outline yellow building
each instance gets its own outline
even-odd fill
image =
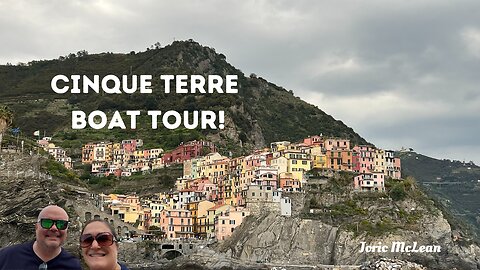
[[[205,200],[201,200],[203,201],[199,201],[188,203],[187,202],[186,208],[190,211],[192,219],[193,225],[193,230],[194,234],[199,236],[206,237],[206,229],[205,222],[207,215],[207,210],[215,206],[215,203]],[[203,221],[203,225],[202,223],[201,221]]]
[[[158,226],[156,227],[160,227],[160,225],[161,211],[165,208],[165,204],[159,201],[152,201],[149,203],[149,207],[151,211],[151,218],[152,220],[151,225]]]
[[[129,223],[133,225],[135,224],[140,225],[140,221],[144,220],[143,219],[143,213],[144,215],[143,209],[140,205],[136,206],[131,205],[127,204],[118,204],[114,205],[111,205],[110,210],[111,208],[111,215],[116,216],[124,222]]]
[[[212,162],[208,167],[208,177],[212,183],[217,183],[220,178],[224,178],[228,174],[229,166],[229,158],[224,157],[223,159],[219,159]]]
[[[286,150],[287,148],[291,143],[288,141],[281,141],[277,142],[272,142],[270,145],[271,151],[274,152],[278,152]]]
[[[204,160],[199,162],[199,177],[207,177],[212,183],[217,184],[218,178],[228,174],[227,173],[229,168],[228,163],[229,165],[229,158],[222,156],[218,153],[211,153],[205,156]]]
[[[145,154],[144,150],[135,150],[133,153],[133,158],[135,162],[139,162],[140,161],[145,160]]]
[[[313,146],[309,149],[309,153],[311,158],[312,164],[312,168],[322,169],[327,168],[327,159],[326,155],[321,146],[317,145],[319,146]]]
[[[288,150],[280,152],[281,156],[272,159],[271,163],[272,167],[276,168],[279,174],[284,173],[291,173],[294,179],[301,181],[303,181],[305,172],[311,170],[311,161],[307,153],[297,150]]]
[[[130,223],[130,224],[135,225],[140,229],[144,230],[144,225],[149,225],[144,223],[145,212],[143,208],[140,204],[139,196],[135,195],[108,194],[108,198],[109,196],[111,214],[116,216],[124,222]]]
[[[207,238],[211,238],[215,237],[215,218],[222,214],[223,213],[224,214],[230,211],[230,209],[233,209],[233,207],[229,205],[217,205],[207,210],[207,215],[205,221],[205,227]]]
[[[114,165],[121,166],[125,166],[127,163],[128,162],[127,155],[125,155],[125,151],[122,148],[120,143],[114,143],[113,146],[113,152],[112,161]]]
[[[375,149],[374,162],[374,172],[377,172],[386,174],[387,168],[386,169],[387,165],[386,159],[385,150],[381,149]]]
[[[236,206],[238,205],[240,200],[241,200],[242,196],[241,197],[242,192],[241,179],[242,181],[241,175],[243,170],[244,170],[243,166],[244,158],[244,156],[231,159],[229,163],[230,171],[230,175],[232,194],[232,201],[231,203]]]
[[[192,179],[181,178],[177,178],[177,180],[175,182],[175,187],[177,191],[178,191],[189,188],[188,183]]]
[[[208,177],[209,172],[210,174],[209,168],[208,166],[215,160],[225,158],[218,153],[211,153],[202,158],[199,158],[197,162],[197,177]],[[193,169],[194,168],[190,169],[193,170]]]

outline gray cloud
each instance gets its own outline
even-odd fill
[[[49,59],[84,49],[92,53],[141,51],[158,41],[165,46],[174,40],[193,39],[226,55],[229,62],[247,74],[253,73],[293,91],[299,96],[349,125],[367,139],[381,147],[395,149],[405,146],[434,157],[472,160],[480,164],[479,144],[474,137],[479,133],[480,97],[478,73],[480,69],[480,2],[473,0],[448,1],[444,0],[404,1],[399,0],[337,1],[225,1],[217,0],[195,1],[130,1],[126,0],[112,1],[83,0],[71,1],[49,0],[44,1],[4,0],[0,2],[0,32],[2,36],[0,47],[0,64]]]

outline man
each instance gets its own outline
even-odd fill
[[[81,269],[79,260],[70,254],[62,248],[66,238],[69,218],[65,210],[58,206],[54,205],[50,205],[41,210],[35,225],[36,236],[36,240],[31,242],[16,245],[0,250],[0,270],[12,270],[17,269],[21,270],[38,269],[46,270],[59,269]]]

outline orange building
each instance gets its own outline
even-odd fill
[[[340,170],[351,171],[352,169],[352,151],[348,149],[335,149],[333,150],[327,150],[326,153],[327,168],[329,168],[335,170]]]
[[[279,186],[282,190],[287,191],[301,191],[301,184],[300,180],[294,178],[292,174],[293,173],[281,173],[279,177]]]
[[[85,164],[91,164],[94,160],[94,152],[95,144],[91,143],[88,143],[82,147],[82,163]]]

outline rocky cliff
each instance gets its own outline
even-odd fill
[[[394,233],[378,237],[370,237],[366,235],[355,236],[352,232],[345,231],[317,220],[297,218],[281,217],[275,214],[269,214],[263,217],[250,217],[235,234],[233,238],[223,244],[218,248],[223,252],[231,252],[232,257],[247,261],[255,261],[289,265],[295,264],[304,265],[360,265],[366,261],[373,260],[380,257],[397,258],[417,262],[432,269],[480,269],[480,248],[474,244],[462,244],[453,242],[449,224],[441,215],[437,217],[424,222],[422,231],[416,232],[405,230],[399,230]],[[379,253],[370,253],[360,252],[361,242],[365,242],[368,245],[376,245],[380,243],[390,247],[395,240],[410,243],[416,242],[427,245],[435,244],[441,246],[442,251],[438,253],[395,253],[391,252]]]
[[[0,206],[0,247],[35,239],[35,232],[34,225],[41,209],[50,204],[56,204],[64,208],[69,214],[72,220],[76,220],[77,215],[74,209],[74,201],[71,193],[62,185],[41,169],[47,158],[36,155],[25,155],[14,153],[2,153],[0,156],[0,196],[2,199]],[[79,230],[79,224],[72,222],[70,226],[70,231],[74,233],[69,235],[68,242],[68,246],[73,250],[77,251],[76,236],[75,232]]]
[[[234,233],[232,238],[218,245],[217,249],[243,261],[266,262],[279,265],[297,265],[326,266],[331,265],[358,266],[382,257],[400,259],[418,263],[431,269],[480,269],[480,248],[473,241],[456,236],[442,213],[432,205],[432,201],[408,198],[398,201],[387,198],[365,199],[364,194],[355,194],[348,196],[333,196],[330,192],[330,196],[316,197],[316,209],[306,207],[305,212],[293,217],[285,217],[272,213],[248,217]],[[409,246],[416,242],[418,246],[440,246],[440,252],[392,252],[391,247],[396,242],[402,242]],[[362,252],[362,242],[367,246],[387,246],[386,252]],[[343,209],[343,214],[334,212],[338,209]],[[307,192],[304,196],[308,198],[312,195]],[[308,199],[302,199],[308,203]]]

